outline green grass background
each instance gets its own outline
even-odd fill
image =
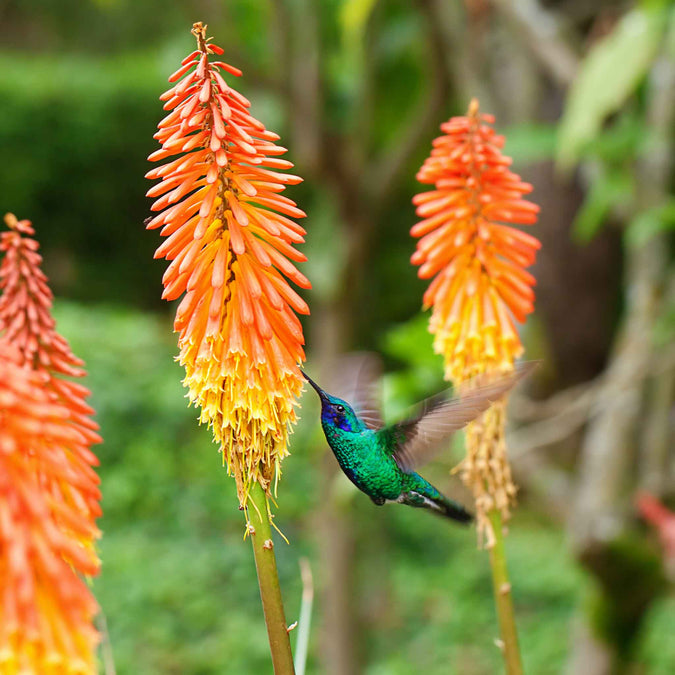
[[[124,309],[87,306],[56,300],[58,329],[69,338],[74,351],[86,360],[93,403],[105,442],[96,449],[101,460],[104,517],[100,520],[102,573],[93,586],[106,618],[118,675],[191,675],[269,673],[271,669],[250,544],[243,539],[243,517],[237,506],[233,479],[227,477],[209,430],[196,424],[196,411],[188,407],[181,384],[182,369],[172,360],[177,351],[169,319]],[[408,675],[412,668],[427,675],[488,675],[501,670],[487,554],[476,549],[475,531],[452,526],[442,529],[432,515],[396,506],[378,508],[338,477],[356,528],[357,577],[353,588],[358,614],[361,656],[365,675]],[[538,675],[561,673],[568,653],[573,612],[589,582],[569,557],[562,528],[524,508],[515,513],[507,543],[526,671]],[[328,451],[317,432],[315,403],[310,396],[304,403],[279,488],[276,522],[291,542],[287,545],[277,536],[276,549],[289,624],[298,617],[302,589],[298,561],[303,555],[309,559],[317,585],[323,582],[316,532],[316,512],[320,505],[319,465]],[[641,660],[651,675],[675,673],[675,599],[667,598],[653,608],[640,648]],[[319,648],[323,608],[320,594],[316,596],[308,673],[321,673]],[[441,486],[452,490],[448,457],[424,471]],[[413,389],[410,376],[398,379],[398,389]],[[389,342],[399,344],[403,338],[394,336]]]

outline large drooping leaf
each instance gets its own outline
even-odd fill
[[[654,3],[631,11],[618,22],[613,31],[594,46],[582,63],[577,77],[571,86],[559,131],[556,157],[559,168],[567,171],[574,166],[585,146],[598,132],[607,116],[619,109],[644,78],[659,48],[666,24],[668,14],[661,3]]]

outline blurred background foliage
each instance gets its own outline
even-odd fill
[[[146,173],[166,78],[192,47],[191,24],[203,19],[228,60],[245,71],[235,86],[252,101],[253,113],[279,134],[304,181],[291,195],[308,214],[305,272],[314,284],[306,330],[311,371],[318,379],[335,353],[354,348],[378,349],[387,359],[386,404],[391,415],[441,387],[441,367],[419,309],[424,286],[409,263],[416,174],[442,121],[465,110],[472,95],[496,118],[517,172],[534,184],[533,200],[540,204],[537,312],[523,329],[529,357],[545,359],[538,380],[513,400],[511,446],[522,498],[507,540],[526,669],[529,673],[672,673],[675,669],[675,601],[656,535],[638,518],[634,494],[646,490],[674,505],[675,314],[673,156],[675,129],[675,24],[673,4],[662,0],[635,2],[559,0],[195,0],[179,3],[121,0],[7,0],[0,4],[0,206],[34,222],[56,299],[59,327],[88,365],[90,389],[105,441],[99,449],[104,499],[103,573],[94,586],[106,616],[117,673],[269,673],[267,648],[249,544],[243,540],[233,481],[226,479],[208,430],[197,427],[181,388],[169,307],[160,302],[163,264],[151,259],[159,238],[142,227],[149,212]],[[411,509],[376,509],[337,474],[314,422],[317,411],[312,397],[304,405],[280,488],[277,522],[292,543],[276,545],[289,621],[297,617],[301,592],[298,558],[308,556],[318,585],[309,673],[386,675],[406,672],[481,674],[497,672],[500,663],[486,557],[476,549],[473,533],[449,527],[445,540],[432,539],[433,522]],[[466,498],[449,471],[462,454],[457,448],[426,471],[442,489]]]

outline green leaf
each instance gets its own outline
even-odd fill
[[[638,247],[644,244],[652,237],[661,232],[671,230],[675,230],[675,198],[670,198],[663,205],[649,209],[638,214],[630,224],[626,231],[626,242],[629,246]]]
[[[304,251],[307,256],[307,261],[303,267],[303,273],[312,279],[312,291],[313,297],[325,301],[334,297],[339,291],[340,281],[343,277],[343,270],[346,263],[347,252],[344,237],[340,237],[340,229],[339,216],[336,211],[334,203],[325,192],[317,192],[316,197],[315,216],[312,227],[308,234]]]
[[[629,104],[613,117],[610,123],[606,125],[601,134],[596,135],[586,146],[584,153],[585,158],[591,157],[599,160],[601,164],[611,166],[619,166],[624,165],[641,153],[647,152],[652,136],[645,120],[643,111],[639,110],[637,105]]]
[[[407,322],[395,325],[388,330],[384,338],[384,350],[386,354],[393,357],[414,368],[430,368],[442,372],[442,363],[439,357],[433,351],[433,338],[428,329],[430,315],[426,312],[417,315]]]
[[[344,0],[340,14],[340,21],[345,40],[351,45],[356,44],[363,35],[369,18],[377,4],[377,0]]]
[[[632,192],[632,182],[628,173],[620,171],[614,171],[600,176],[592,183],[585,200],[578,212],[572,227],[572,235],[574,240],[581,244],[585,244],[594,238],[601,228],[612,206],[626,200]]]
[[[503,129],[503,133],[506,139],[504,153],[513,158],[515,164],[519,165],[553,159],[555,153],[556,135],[554,126],[542,124],[524,124]]]
[[[377,4],[377,0],[344,0],[341,5],[338,18],[341,31],[341,48],[340,53],[335,55],[334,64],[337,68],[336,78],[342,81],[344,90],[354,95],[361,83],[364,63],[364,56],[365,34],[368,21]]]
[[[624,16],[617,24],[613,32],[596,44],[581,64],[580,71],[569,92],[559,131],[556,160],[560,169],[569,170],[574,166],[587,143],[595,137],[607,116],[618,110],[635,90],[646,74],[657,53],[667,21],[667,14],[660,5],[635,9]]]
[[[433,337],[429,331],[429,312],[423,312],[404,323],[393,326],[384,336],[383,351],[386,355],[396,359],[404,364],[404,368],[387,374],[384,379],[384,409],[392,419],[404,413],[411,405],[444,387],[448,387],[448,383],[443,383],[443,359],[433,351]]]

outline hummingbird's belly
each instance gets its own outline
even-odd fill
[[[342,470],[353,483],[363,492],[372,498],[378,499],[393,500],[398,498],[402,490],[402,484],[400,470],[392,458],[375,458],[368,456],[353,454],[349,457],[338,458]]]

